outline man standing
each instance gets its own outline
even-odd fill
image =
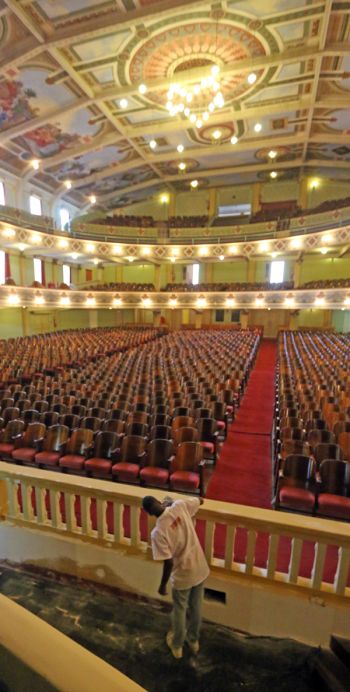
[[[172,623],[172,629],[167,633],[166,641],[174,657],[178,659],[182,657],[185,638],[192,652],[196,654],[199,650],[199,634],[201,622],[201,610],[204,588],[204,582],[209,574],[209,568],[195,530],[192,518],[203,503],[203,499],[193,497],[175,501],[170,506],[161,503],[152,496],[146,496],[143,500],[142,506],[149,515],[157,517],[156,525],[151,533],[152,553],[155,560],[163,561],[163,571],[158,593],[166,596],[166,586],[171,576],[173,602]],[[188,610],[188,625],[186,637],[186,618]]]

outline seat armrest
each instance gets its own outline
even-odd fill
[[[37,451],[41,451],[43,440],[44,442],[44,437],[42,437],[33,440],[33,445],[36,449]]]

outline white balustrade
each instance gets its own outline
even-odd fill
[[[349,599],[350,591],[348,587],[350,560],[350,524],[346,523],[209,500],[205,501],[196,516],[204,525],[203,544],[206,556],[213,573],[238,574],[244,578],[256,579],[310,589],[311,593],[326,592]],[[146,514],[141,520],[141,501],[146,492],[143,488],[44,471],[0,462],[0,482],[7,491],[7,503],[2,500],[1,515],[3,520],[24,526],[41,528],[71,537],[81,537],[112,549],[120,544],[144,555],[150,540],[150,532],[155,520]],[[332,583],[323,579],[328,547],[333,547],[334,579]],[[312,551],[312,566],[309,578],[301,575],[302,554],[305,548]],[[280,557],[286,558],[286,540],[290,541],[289,562],[284,572],[278,568]],[[262,566],[261,538],[266,546],[266,554]],[[152,494],[159,499],[163,498],[164,492],[152,490]],[[214,548],[220,543],[220,555]],[[185,497],[172,493],[174,498]]]

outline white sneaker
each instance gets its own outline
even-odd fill
[[[200,646],[199,645],[199,640],[193,641],[186,640],[189,647],[192,653],[196,655],[197,654],[198,654]]]
[[[183,651],[182,647],[178,647],[178,648],[173,647],[173,632],[169,631],[166,636],[166,642],[168,646],[171,651],[174,658],[177,659],[181,659],[183,655]]]

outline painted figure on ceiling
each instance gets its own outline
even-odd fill
[[[21,81],[2,80],[0,83],[0,129],[6,129],[31,119],[36,116],[38,111],[30,106],[29,99],[36,97],[36,93],[30,89],[24,89]]]
[[[74,147],[80,143],[80,136],[76,133],[73,134],[62,132],[61,128],[56,124],[48,123],[48,124],[26,133],[22,136],[26,143],[30,148],[31,154],[43,158],[49,157],[59,153],[66,149]],[[27,158],[27,154],[25,154],[23,158]]]

